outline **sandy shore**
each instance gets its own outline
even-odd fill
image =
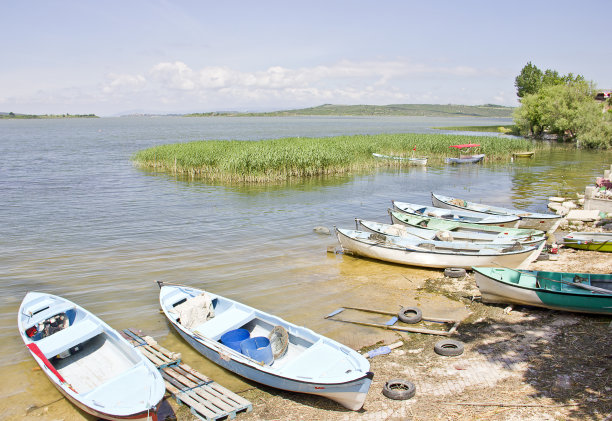
[[[438,293],[463,304],[470,314],[460,325],[458,334],[453,338],[465,342],[465,353],[456,357],[442,357],[432,351],[440,336],[413,334],[395,334],[394,340],[402,340],[405,344],[390,354],[371,359],[371,369],[376,374],[362,411],[351,412],[326,399],[284,392],[255,385],[239,393],[253,402],[253,412],[237,416],[243,420],[394,420],[469,419],[508,420],[558,420],[575,419],[612,420],[612,326],[610,317],[577,314],[517,306],[511,309],[501,305],[485,305],[478,301],[479,292],[471,275],[459,280],[442,277],[424,280],[418,288],[423,291]],[[540,261],[533,263],[531,269],[612,273],[612,258],[604,253],[562,249],[557,260]],[[402,401],[389,400],[381,392],[385,382],[395,377],[412,381],[418,390],[414,398]],[[381,333],[381,340],[370,348],[394,341],[390,337],[383,338]],[[179,419],[192,417],[183,410],[176,408]]]

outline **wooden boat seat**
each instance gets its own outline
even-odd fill
[[[84,319],[68,327],[49,336],[36,341],[36,344],[47,358],[51,358],[66,350],[86,341],[103,332],[103,327],[89,319]]]
[[[242,327],[255,317],[255,311],[247,311],[232,305],[231,307],[207,321],[194,328],[193,331],[204,337],[217,341],[225,332]]]
[[[283,376],[293,376],[304,372],[304,367],[309,367],[310,379],[333,377],[339,375],[355,368],[346,357],[344,353],[335,352],[336,348],[330,345],[323,340],[319,340],[292,361],[288,362],[282,369]]]

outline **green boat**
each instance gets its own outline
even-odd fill
[[[427,229],[436,232],[442,232],[451,237],[448,241],[457,241],[500,242],[504,243],[519,242],[523,244],[538,244],[545,239],[545,232],[534,229],[528,229],[512,228],[461,222],[432,217],[428,217],[409,214],[392,210],[388,210],[392,224],[397,224]]]
[[[596,274],[516,270],[507,268],[491,267],[474,267],[474,276],[482,297],[483,302],[492,303],[517,304],[541,307],[557,310],[588,313],[612,315],[612,274]]]
[[[563,238],[563,245],[570,248],[604,252],[612,252],[612,233],[584,232],[572,232]]]

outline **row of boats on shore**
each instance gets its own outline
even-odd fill
[[[405,264],[433,267],[472,267],[483,301],[533,305],[556,309],[605,314],[612,314],[612,275],[601,275],[527,271],[517,267],[535,258],[545,244],[545,231],[553,231],[558,224],[558,216],[519,211],[501,216],[499,208],[481,206],[480,216],[474,211],[465,215],[452,208],[428,207],[393,201],[393,209],[389,210],[391,225],[356,219],[357,230],[336,229],[342,248],[364,256]],[[194,349],[213,362],[241,376],[268,386],[290,391],[327,397],[352,410],[359,410],[363,405],[373,378],[369,362],[364,356],[342,344],[308,329],[231,299],[188,286],[160,282],[159,304],[168,322]],[[97,417],[113,420],[155,419],[165,391],[164,381],[157,368],[120,334],[92,313],[66,299],[46,293],[29,292],[24,299],[18,312],[18,330],[30,353],[54,385],[76,406]],[[453,200],[453,205],[467,207],[467,202],[431,194],[438,205]]]
[[[528,212],[481,205],[432,193],[432,201],[435,206],[426,206],[392,200],[393,208],[388,210],[391,224],[356,219],[356,230],[336,228],[336,234],[343,250],[357,255],[390,262],[422,267],[445,268],[452,267],[469,269],[474,266],[498,266],[516,268],[523,268],[536,259],[545,245],[547,231],[554,231],[560,222],[560,216],[548,214]]]
[[[476,283],[480,291],[483,302],[529,305],[561,310],[602,314],[612,314],[612,274],[600,274],[528,271],[524,269],[539,256],[546,242],[546,235],[554,233],[562,218],[557,215],[529,212],[479,204],[464,200],[432,193],[432,206],[425,206],[392,200],[393,208],[388,210],[392,224],[356,219],[356,230],[336,228],[336,235],[344,252],[374,259],[420,267],[473,269]],[[562,244],[567,247],[606,252],[612,251],[612,233],[573,232],[565,236]]]

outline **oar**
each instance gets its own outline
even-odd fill
[[[35,343],[31,343],[26,345],[34,355],[35,354],[45,365],[51,372],[55,375],[62,385],[66,384],[65,385],[70,388],[73,392],[78,393],[63,377],[55,368]]]
[[[547,280],[554,282],[561,283],[585,289],[590,291],[608,295],[612,294],[612,290],[596,287],[589,285],[573,282],[562,280],[557,280],[543,277],[542,279]],[[520,273],[525,274],[521,270],[505,267],[507,269],[513,270]]]

